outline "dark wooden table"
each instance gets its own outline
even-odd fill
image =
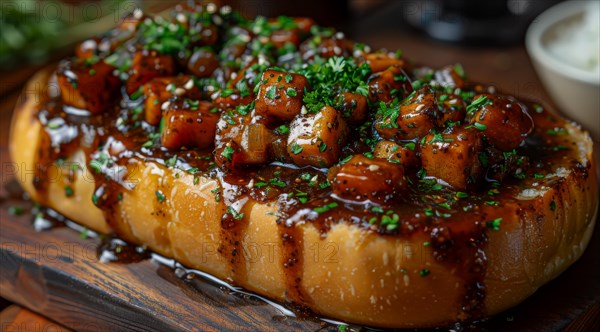
[[[338,330],[335,326],[318,321],[287,317],[276,308],[255,298],[237,295],[201,278],[180,278],[172,268],[147,260],[132,264],[102,264],[97,261],[96,250],[99,240],[94,238],[81,238],[79,233],[69,228],[56,228],[42,232],[35,232],[31,225],[31,215],[14,216],[9,214],[9,207],[19,206],[28,209],[31,203],[12,197],[12,180],[5,171],[10,162],[7,155],[8,133],[12,108],[17,101],[20,88],[38,67],[30,66],[0,75],[0,157],[3,168],[0,195],[0,296],[49,318],[71,329],[95,331],[134,330],[186,331],[196,330]],[[402,49],[407,57],[435,67],[461,62],[470,78],[493,85],[505,92],[521,97],[540,100],[548,107],[553,107],[535,74],[523,45],[501,48],[467,48],[434,42],[398,25],[397,14],[391,6],[374,11],[352,24],[351,36],[376,48]],[[581,259],[559,277],[545,286],[520,305],[479,326],[482,330],[547,331],[600,331],[600,231],[597,227],[589,247]]]

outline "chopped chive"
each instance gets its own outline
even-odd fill
[[[293,144],[291,147],[291,152],[296,155],[303,151],[303,147],[297,144]]]
[[[226,148],[222,151],[221,156],[222,156],[231,161],[234,153],[235,151],[236,150],[231,147],[224,147]]]
[[[295,97],[297,96],[297,92],[296,89],[292,88],[288,88],[286,91],[286,94],[291,97]]]
[[[503,219],[502,217],[486,222],[486,226],[496,231],[498,231],[500,230],[500,226]]]
[[[159,190],[158,190],[154,192],[156,193],[155,194],[157,198],[160,203],[164,202],[166,200],[166,196]]]
[[[234,209],[234,208],[230,206],[227,210],[227,213],[232,215],[232,216],[235,220],[239,220],[243,219],[244,215],[244,213],[240,213]]]
[[[18,206],[10,206],[8,209],[8,213],[11,215],[15,216],[19,216],[23,214],[24,213],[24,209],[22,207]]]
[[[334,208],[338,207],[338,203],[334,202],[328,204],[314,209],[315,212],[320,214],[329,211]]]
[[[327,144],[323,142],[321,142],[321,144],[319,146],[319,150],[320,152],[324,152],[327,148]]]
[[[68,198],[69,197],[73,196],[74,192],[71,186],[67,185],[64,189],[65,189],[65,194]]]

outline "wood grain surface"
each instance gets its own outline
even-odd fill
[[[40,315],[18,305],[11,305],[0,312],[0,326],[3,332],[35,332],[39,331],[56,332],[69,332],[72,331],[55,323]]]
[[[17,206],[29,210],[31,203],[12,196],[15,191],[13,177],[8,170],[10,163],[7,152],[9,122],[13,107],[18,100],[19,90],[32,69],[26,68],[12,73],[5,73],[1,76],[0,103],[0,158],[2,166],[2,186],[0,190],[0,296],[49,318],[69,329],[87,331],[212,331],[284,331],[297,330],[308,331],[327,330],[336,331],[337,327],[318,320],[288,317],[276,308],[258,299],[233,293],[211,282],[198,278],[181,278],[173,269],[150,260],[130,264],[100,263],[96,254],[99,238],[82,238],[78,232],[65,227],[36,232],[31,225],[32,217],[29,213],[18,216],[9,214],[9,208]],[[549,97],[544,91],[534,72],[523,47],[471,49],[433,42],[407,30],[399,30],[393,9],[379,10],[352,25],[350,33],[353,38],[370,44],[375,47],[402,48],[407,57],[435,66],[461,62],[470,77],[478,81],[493,83],[503,91],[517,96],[540,100],[547,106],[552,106]],[[600,331],[600,231],[597,226],[589,247],[580,260],[559,277],[545,286],[520,305],[488,321],[476,326],[476,330],[499,331]]]

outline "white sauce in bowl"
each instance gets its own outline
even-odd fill
[[[550,55],[560,61],[589,72],[600,74],[600,2],[593,1],[589,3],[584,14],[575,19],[569,20],[561,23],[552,29],[551,34],[546,41],[546,47]]]

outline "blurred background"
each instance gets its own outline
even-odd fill
[[[287,15],[292,16],[308,16],[314,18],[319,24],[333,26],[348,33],[351,37],[376,34],[386,30],[400,34],[410,30],[436,40],[473,46],[514,44],[522,41],[527,26],[540,12],[560,1],[556,0],[494,0],[488,1],[466,0],[338,0],[320,1],[316,0],[294,1],[259,0],[216,0],[222,4],[228,4],[247,17]],[[120,17],[138,7],[150,12],[157,12],[177,3],[177,1],[105,0],[88,1],[66,0],[2,0],[0,28],[0,68],[6,71],[27,63],[39,63],[49,58],[53,52],[88,36],[104,31]]]
[[[284,15],[313,17],[320,25],[335,27],[345,32],[349,37],[371,45],[376,48],[401,49],[407,57],[432,66],[439,66],[459,62],[464,63],[466,71],[476,73],[472,77],[483,82],[491,83],[511,94],[541,98],[546,98],[530,67],[523,46],[523,40],[527,26],[540,12],[558,2],[557,0],[492,0],[488,1],[468,0],[315,0],[293,1],[263,0],[217,0],[218,3],[230,5],[247,17]],[[4,99],[21,87],[25,79],[44,65],[70,54],[77,42],[104,31],[115,25],[119,18],[138,7],[149,13],[158,13],[178,3],[177,1],[106,0],[88,1],[66,0],[0,0],[0,97]]]

